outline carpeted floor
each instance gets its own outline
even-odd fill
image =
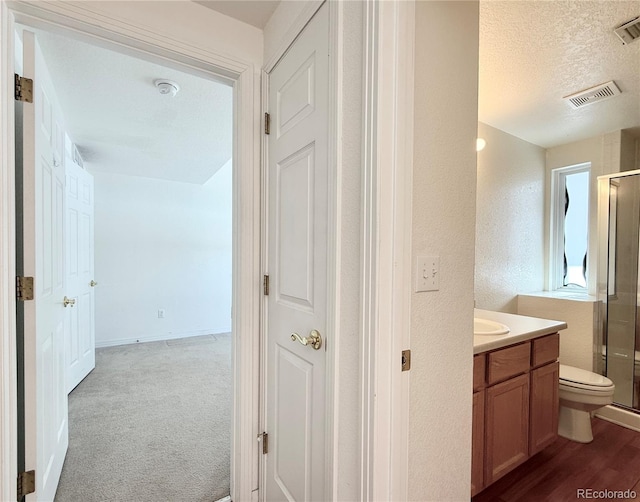
[[[56,502],[132,501],[143,502],[215,501],[230,494],[230,449],[232,390],[231,381],[231,335],[223,334],[105,348],[96,350],[96,368],[69,396],[69,447],[56,496]]]

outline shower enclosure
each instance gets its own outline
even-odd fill
[[[615,385],[614,404],[640,413],[640,276],[640,170],[598,177],[598,239],[599,243],[598,266],[598,297],[601,307],[602,345],[597,347],[595,364]]]

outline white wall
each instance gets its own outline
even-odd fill
[[[423,501],[460,501],[469,499],[470,480],[473,335],[472,337],[476,182],[476,163],[475,140],[477,131],[478,27],[478,2],[429,1],[416,4],[414,185],[413,196],[413,256],[424,254],[440,255],[440,291],[413,294],[411,337],[412,358],[410,400],[409,445],[409,499]]]
[[[100,172],[93,173],[95,182],[95,279],[98,283],[96,290],[96,346],[104,346],[231,331],[232,231],[231,205],[232,199],[232,170],[230,161],[204,185],[199,185]],[[158,309],[165,309],[165,318],[158,318]]]
[[[478,123],[478,136],[487,140],[486,148],[478,153],[475,271],[475,294],[476,306],[483,309],[513,313],[517,313],[517,294],[538,291],[544,288],[544,221],[545,149],[503,132],[485,124]]]
[[[256,64],[257,71],[262,63],[262,30],[207,8],[194,2],[183,0],[164,1],[152,0],[126,1],[97,1],[76,0],[67,3],[74,8],[101,14],[108,18],[123,20],[140,29],[148,28],[154,31],[166,33],[169,40],[216,53],[226,54],[244,61]],[[47,9],[54,11],[61,7],[47,6]]]

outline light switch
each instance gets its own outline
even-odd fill
[[[418,256],[417,259],[415,274],[415,291],[418,292],[439,290],[439,256]]]

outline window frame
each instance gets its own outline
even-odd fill
[[[587,214],[588,221],[590,222],[591,204],[591,161],[578,164],[551,169],[550,227],[549,272],[549,291],[570,290],[587,293],[590,287],[589,276],[589,270],[587,270],[585,288],[574,284],[564,286],[564,245],[565,217],[564,210],[565,198],[566,176],[585,172],[589,172],[589,191],[588,198],[589,204]],[[587,256],[591,256],[591,250],[589,246],[590,228],[590,223],[587,229]]]

